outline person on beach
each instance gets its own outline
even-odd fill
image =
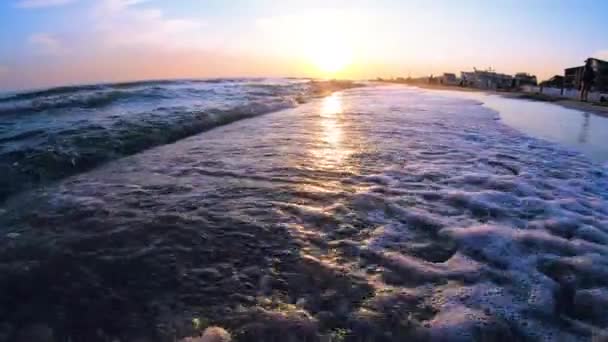
[[[581,87],[580,100],[584,102],[588,102],[588,94],[591,89],[595,76],[595,73],[591,64],[591,60],[587,59],[584,66],[583,71]]]

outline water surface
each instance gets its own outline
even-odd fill
[[[443,94],[478,100],[488,107],[499,112],[503,122],[527,134],[559,143],[567,147],[581,152],[593,160],[602,163],[608,162],[608,118],[579,110],[567,108],[553,103],[510,98],[482,93],[454,91],[440,91]]]
[[[0,213],[0,321],[8,341],[29,324],[45,324],[62,341],[172,341],[191,331],[193,319],[227,327],[239,342],[268,341],[319,341],[321,336],[339,334],[344,341],[591,341],[596,332],[608,327],[604,304],[608,294],[608,180],[605,169],[560,145],[526,135],[497,121],[497,113],[474,101],[398,86],[355,88],[293,108],[246,119],[127,157],[10,199]]]
[[[136,153],[151,147],[169,143],[205,130],[242,119],[294,106],[330,88],[341,89],[353,85],[346,82],[313,82],[301,79],[245,78],[243,79],[165,80],[122,83],[70,86],[2,95],[0,99],[0,175],[0,201],[12,194],[99,166],[105,162]]]

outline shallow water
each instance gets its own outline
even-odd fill
[[[566,147],[579,151],[595,161],[601,163],[608,163],[608,117],[604,117],[578,110],[566,108],[559,105],[546,102],[507,98],[501,96],[478,93],[454,91],[437,91],[446,96],[457,96],[462,98],[473,99],[483,102],[485,106],[499,112],[502,120],[507,124],[529,135],[559,143]]]
[[[489,96],[487,106],[500,112],[501,118],[505,123],[514,127],[525,133],[560,143],[580,151],[595,161],[604,163],[608,162],[608,118],[577,110],[567,108],[554,104],[535,101],[526,101],[510,99],[497,96]]]
[[[589,341],[608,327],[604,310],[608,297],[608,179],[604,168],[556,144],[529,137],[501,123],[496,113],[471,100],[457,99],[399,86],[380,86],[347,90],[298,107],[244,120],[131,156],[8,201],[0,214],[0,316],[6,336],[15,336],[35,322],[52,328],[56,336],[74,341],[136,340],[168,341],[192,332],[192,320],[222,325],[233,331],[238,341],[318,341],[320,335],[342,336],[346,341],[471,340]]]

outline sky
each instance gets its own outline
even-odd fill
[[[41,88],[58,85],[149,79],[254,76],[304,76],[360,79],[378,77],[419,76],[491,67],[505,73],[530,72],[544,79],[563,72],[563,68],[579,65],[589,56],[608,59],[608,0],[460,0],[360,0],[107,0],[1,0],[0,8],[0,90]]]

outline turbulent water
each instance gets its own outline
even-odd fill
[[[293,107],[298,103],[320,93],[319,83],[302,80],[270,79],[217,79],[211,80],[153,81],[65,87],[0,96],[0,171],[4,176],[0,181],[0,200],[14,193],[98,166],[104,162],[136,153],[150,147],[165,144],[226,123],[280,109]]]
[[[608,327],[608,170],[581,156],[548,142],[525,136],[497,121],[497,114],[474,102],[398,86],[373,86],[347,90],[294,108],[244,120],[106,164],[94,170],[7,200],[0,216],[0,339],[13,340],[25,334],[42,331],[60,341],[134,341],[171,341],[207,324],[222,325],[239,341],[448,341],[590,341],[603,335]]]

